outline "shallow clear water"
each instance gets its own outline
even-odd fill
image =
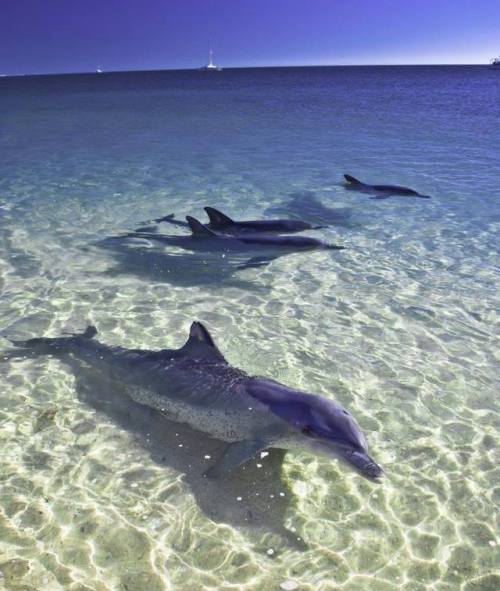
[[[130,402],[117,385],[47,358],[1,363],[0,426],[0,585],[10,589],[128,590],[197,589],[275,589],[293,581],[299,590],[498,590],[499,413],[498,408],[498,231],[500,223],[500,75],[482,67],[426,68],[319,68],[130,74],[0,79],[0,329],[3,336],[57,335],[95,323],[103,343],[150,349],[181,346],[193,319],[203,320],[232,365],[339,401],[355,415],[367,435],[371,453],[387,470],[383,484],[376,485],[332,461],[305,453],[275,451],[224,481],[208,481],[200,475],[221,447]],[[215,206],[238,219],[282,215],[332,222],[328,228],[308,233],[347,246],[347,250],[299,253],[277,259],[267,267],[239,270],[229,261],[155,249],[125,250],[98,247],[100,239],[135,228],[139,222],[172,212],[204,218],[203,205]],[[342,174],[347,172],[370,182],[405,184],[433,197],[429,200],[394,198],[379,201],[343,189]]]

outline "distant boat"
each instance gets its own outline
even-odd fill
[[[202,71],[222,71],[222,67],[221,67],[217,65],[213,62],[213,52],[211,48],[209,51],[209,61],[207,65],[201,68]]]
[[[500,69],[500,55],[499,57],[493,58],[490,63],[491,63],[491,67],[497,69],[497,68]]]
[[[98,74],[103,73],[103,71],[99,65],[96,70],[97,75]]]

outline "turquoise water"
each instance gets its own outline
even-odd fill
[[[221,445],[169,423],[129,401],[117,385],[48,358],[1,363],[0,424],[0,588],[94,590],[232,589],[369,590],[491,590],[499,588],[498,561],[498,365],[500,76],[483,67],[237,69],[211,75],[203,72],[147,73],[0,79],[0,329],[3,336],[55,336],[95,323],[103,343],[150,349],[181,346],[193,319],[203,320],[232,365],[338,401],[354,414],[366,434],[372,455],[385,467],[386,479],[377,486],[338,464],[303,452],[273,452],[220,483],[200,476]],[[284,215],[332,224],[307,234],[346,246],[346,250],[298,253],[275,260],[265,268],[238,270],[229,262],[155,248],[127,251],[99,247],[99,240],[135,228],[139,222],[172,212],[203,218],[206,204],[240,219]],[[371,182],[407,185],[433,197],[429,200],[394,198],[378,201],[343,189],[343,172]]]

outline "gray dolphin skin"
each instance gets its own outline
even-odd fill
[[[400,196],[415,197],[429,199],[430,196],[421,194],[414,190],[406,187],[394,185],[372,185],[364,183],[352,176],[344,173],[344,177],[348,184],[345,188],[362,192],[376,194],[372,199],[385,199],[394,196]]]
[[[228,234],[253,233],[293,233],[313,229],[320,229],[325,226],[315,225],[306,221],[287,219],[254,220],[240,221],[235,221],[217,209],[210,207],[203,207],[209,218],[209,223],[204,225],[208,228],[215,231]],[[175,219],[173,213],[164,217],[153,220],[158,223],[165,222],[175,225],[187,227],[190,224]]]
[[[313,225],[307,222],[299,220],[280,219],[237,221],[233,220],[215,208],[209,207],[204,207],[210,221],[209,228],[221,232],[233,233],[248,232],[275,232],[290,233],[299,232],[310,229],[319,229],[324,226]]]
[[[185,216],[192,235],[174,236],[148,232],[133,232],[117,238],[141,238],[194,251],[216,251],[226,253],[248,253],[254,255],[253,259],[271,260],[281,255],[297,251],[303,251],[317,249],[323,249],[344,250],[343,246],[329,244],[315,238],[306,236],[292,236],[272,235],[253,233],[246,233],[239,235],[224,234],[215,232],[191,216]]]
[[[298,391],[269,379],[252,377],[228,363],[201,322],[192,322],[187,342],[179,349],[153,351],[128,349],[102,344],[94,338],[98,331],[91,325],[81,334],[57,338],[37,338],[11,342],[17,347],[5,359],[43,355],[80,362],[123,386],[126,394],[136,402],[154,409],[172,421],[185,424],[216,439],[227,442],[227,446],[219,459],[206,473],[206,477],[218,477],[235,469],[266,448],[301,449],[339,459],[367,478],[378,479],[383,475],[383,471],[368,454],[366,440],[354,418],[335,402],[315,395]]]

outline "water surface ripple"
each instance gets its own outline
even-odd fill
[[[477,591],[498,590],[499,412],[498,274],[500,73],[480,67],[394,68],[314,68],[225,71],[211,76],[198,72],[150,73],[0,79],[0,329],[3,336],[57,335],[95,323],[103,343],[149,349],[181,346],[193,318],[206,323],[228,361],[250,373],[273,377],[287,384],[336,399],[356,415],[388,477],[378,486],[327,459],[275,450],[224,482],[202,480],[201,474],[221,446],[128,401],[117,385],[49,358],[0,363],[0,585],[10,590],[133,591],[193,590],[277,590],[288,581],[301,590],[341,591]],[[239,219],[282,214],[332,224],[309,234],[347,246],[346,250],[301,253],[277,259],[265,268],[238,270],[222,260],[144,246],[127,249],[100,248],[102,238],[133,229],[141,221],[169,213],[202,217],[209,204]],[[345,171],[370,182],[405,184],[433,197],[430,201],[397,198],[378,201],[344,190],[340,182]]]

